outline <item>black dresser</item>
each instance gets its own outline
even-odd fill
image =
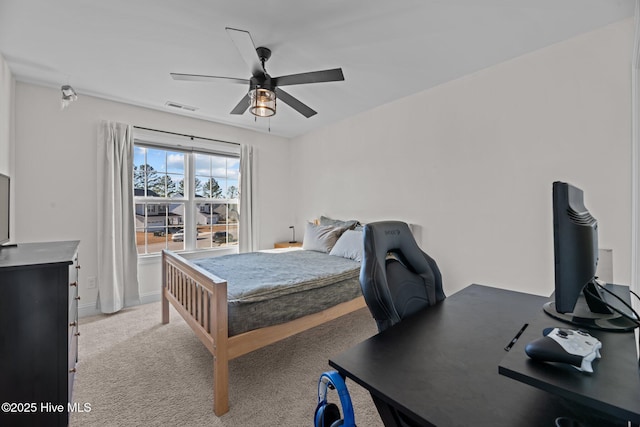
[[[64,426],[68,424],[69,404],[72,400],[72,390],[77,360],[78,318],[77,314],[78,290],[78,241],[30,243],[0,248],[0,405],[0,426]]]

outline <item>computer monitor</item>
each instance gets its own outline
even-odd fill
[[[544,305],[544,311],[553,317],[580,327],[617,331],[628,331],[636,327],[635,323],[609,308],[605,302],[609,302],[595,280],[598,261],[598,222],[585,207],[583,191],[570,184],[558,181],[553,183],[553,221],[555,276],[555,291],[553,300]]]

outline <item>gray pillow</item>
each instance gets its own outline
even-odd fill
[[[345,220],[347,221],[342,220],[332,219],[328,217],[322,216],[320,218],[320,225],[339,227],[342,227],[348,229],[353,229],[359,224],[358,220]]]
[[[342,257],[360,262],[362,261],[363,245],[363,230],[346,230],[341,236],[331,250],[330,255]]]
[[[329,253],[338,239],[345,230],[343,227],[339,227],[319,225],[308,223],[306,226],[303,242],[303,249],[321,252],[325,253]]]

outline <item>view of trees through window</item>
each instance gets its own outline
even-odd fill
[[[237,245],[238,237],[239,158],[200,152],[184,152],[135,144],[134,152],[134,177],[133,181],[135,202],[136,240],[139,254],[150,254],[157,253],[166,248],[173,250],[208,249],[222,246]]]

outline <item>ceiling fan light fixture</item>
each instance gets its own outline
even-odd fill
[[[257,117],[270,117],[276,114],[276,94],[274,91],[264,88],[255,88],[249,91],[250,103],[250,112]]]

